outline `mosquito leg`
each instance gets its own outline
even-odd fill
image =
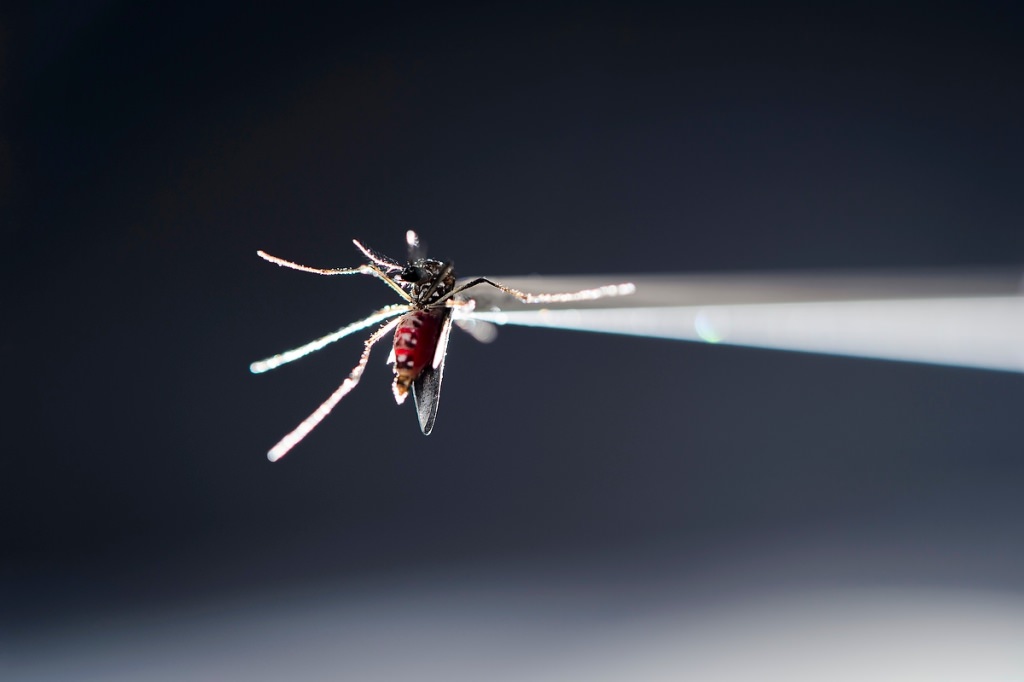
[[[390,321],[375,332],[366,340],[362,354],[358,363],[351,371],[349,375],[333,393],[312,413],[305,419],[292,431],[280,440],[268,453],[268,459],[273,462],[279,460],[307,435],[329,414],[339,401],[356,387],[367,364],[372,347],[378,341],[398,324],[399,320],[395,319]]]
[[[538,294],[530,294],[501,285],[486,278],[480,277],[465,283],[446,295],[442,300],[452,297],[478,285],[485,284],[498,289],[524,303],[546,303],[569,302],[592,300],[606,297],[628,295],[634,293],[636,288],[632,283],[625,283],[566,293]]]
[[[250,371],[255,374],[263,373],[293,361],[297,360],[357,331],[364,329],[396,315],[410,311],[409,305],[395,304],[381,309],[363,319],[294,349],[286,351],[260,361],[254,362],[250,365]]]
[[[360,270],[366,274],[370,274],[376,277],[382,281],[395,291],[403,299],[410,303],[414,302],[413,297],[394,280],[387,274],[379,270],[374,265],[362,265]]]
[[[408,302],[412,303],[412,297],[396,282],[387,274],[371,264],[363,264],[354,268],[322,269],[303,265],[282,259],[260,250],[256,253],[265,260],[283,267],[309,273],[324,275],[340,275],[365,274],[373,276],[381,280]],[[398,267],[383,261],[374,258],[375,261],[387,267]],[[369,256],[369,251],[363,251]]]

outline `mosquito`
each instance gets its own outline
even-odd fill
[[[299,271],[328,276],[362,274],[373,276],[389,286],[404,302],[383,307],[364,318],[296,348],[250,364],[250,372],[260,374],[297,360],[349,335],[379,323],[384,323],[366,339],[359,361],[339,387],[315,410],[267,452],[270,461],[277,461],[308,435],[359,382],[366,366],[373,346],[394,329],[393,347],[388,362],[393,365],[394,377],[392,389],[397,404],[402,404],[411,391],[423,435],[430,434],[435,423],[448,343],[455,309],[472,310],[475,301],[462,295],[474,287],[488,285],[527,304],[574,302],[632,294],[636,288],[630,283],[604,286],[567,293],[531,294],[507,287],[484,277],[478,277],[463,283],[457,282],[452,262],[426,258],[417,233],[411,230],[406,233],[408,260],[404,265],[373,252],[357,240],[352,241],[369,262],[353,268],[323,269],[302,265],[258,251],[260,257],[274,264]]]

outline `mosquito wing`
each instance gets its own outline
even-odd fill
[[[433,362],[424,369],[412,385],[412,392],[420,426],[424,435],[429,435],[432,430],[437,414],[442,379],[446,354],[452,323],[452,316],[450,312],[446,311],[434,356]]]
[[[421,240],[418,234],[412,230],[408,230],[406,234],[407,251],[408,255],[408,261],[411,263],[415,261],[426,257],[426,246]]]

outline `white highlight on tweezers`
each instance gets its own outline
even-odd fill
[[[577,330],[875,358],[1019,372],[1024,372],[1024,297],[1015,295],[923,298],[671,306],[496,311],[455,311],[455,316],[495,323]]]

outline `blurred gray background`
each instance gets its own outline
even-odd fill
[[[934,654],[954,650],[966,631],[1024,634],[1024,427],[1020,375],[541,330],[505,329],[489,347],[453,333],[438,424],[429,439],[421,435],[411,406],[394,407],[381,348],[357,390],[288,458],[272,466],[263,453],[332,391],[359,357],[359,336],[264,376],[250,375],[247,363],[319,336],[392,301],[392,293],[370,278],[321,278],[276,268],[256,258],[256,249],[324,268],[359,264],[352,237],[397,258],[410,228],[466,275],[641,273],[1021,264],[1024,214],[1024,14],[1015,3],[844,6],[560,3],[511,7],[315,4],[270,10],[216,0],[203,3],[43,2],[8,8],[0,26],[0,223],[5,245],[0,530],[0,654],[18,679],[265,678],[492,679],[572,679],[601,651],[608,679],[655,679],[616,646],[631,643],[694,654],[678,658],[631,652],[657,669],[725,680],[740,651],[762,650],[782,667],[805,658],[806,637],[766,645],[788,622],[833,639],[812,648],[829,667],[861,636],[827,625],[835,618],[891,644],[884,622]],[[996,649],[963,660],[999,661],[999,635],[977,637]],[[955,628],[931,638],[901,617]],[[703,647],[692,633],[727,638]]]

